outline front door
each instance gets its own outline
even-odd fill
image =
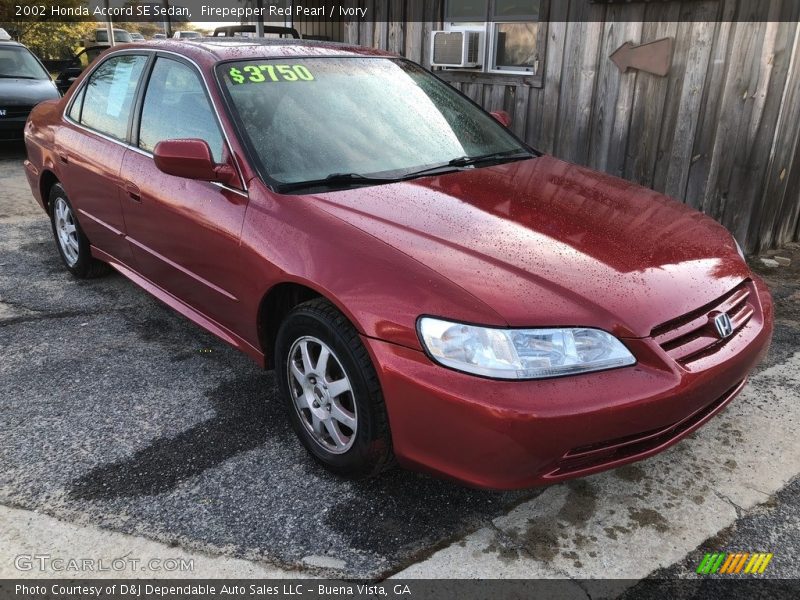
[[[197,138],[207,142],[217,163],[231,162],[231,156],[199,74],[193,66],[180,60],[159,55],[154,62],[145,92],[138,127],[133,136],[137,149],[130,148],[124,155],[121,173],[123,184],[123,210],[130,246],[139,272],[149,280],[209,318],[236,332],[235,316],[240,311],[238,298],[244,279],[239,258],[239,241],[248,197],[243,191],[218,184],[167,175],[157,169],[151,154],[158,142],[167,139]]]

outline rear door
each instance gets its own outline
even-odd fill
[[[125,191],[123,210],[130,246],[141,274],[157,285],[217,322],[235,331],[235,317],[240,311],[238,299],[246,277],[240,270],[239,243],[248,197],[243,189],[167,175],[157,169],[152,156],[156,144],[162,140],[195,138],[207,141],[216,162],[235,165],[200,73],[195,66],[173,55],[158,54],[142,94],[140,115],[134,127],[133,142],[136,146],[125,153],[121,172]]]
[[[139,54],[123,54],[109,57],[93,72],[82,86],[67,112],[67,126],[57,129],[55,141],[56,156],[60,178],[78,214],[78,220],[94,246],[127,263],[131,256],[125,236],[125,227],[120,201],[120,170],[126,150],[135,97],[149,57]]]

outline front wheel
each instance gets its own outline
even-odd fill
[[[383,399],[376,373],[356,330],[338,310],[325,300],[313,300],[297,306],[282,323],[276,339],[276,374],[280,390],[288,405],[289,418],[300,440],[313,457],[331,471],[346,477],[359,478],[376,475],[393,464],[391,438]]]

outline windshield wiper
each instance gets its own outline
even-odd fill
[[[527,158],[533,158],[537,155],[528,151],[511,150],[511,151],[496,152],[475,156],[463,156],[452,159],[446,163],[410,172],[403,175],[402,179],[406,179],[428,174],[432,174],[441,171],[448,171],[464,167],[471,166],[485,162],[512,160],[517,160]]]
[[[464,156],[455,158],[444,164],[434,166],[415,171],[404,173],[397,177],[377,177],[354,173],[333,173],[323,178],[314,180],[279,184],[278,191],[284,193],[310,188],[321,187],[332,187],[354,185],[373,185],[397,182],[440,171],[448,171],[485,162],[496,161],[516,160],[535,157],[536,155],[528,151],[511,150],[486,154],[478,156]]]
[[[33,80],[40,79],[36,77],[23,75],[5,74],[0,73],[0,78],[15,79],[29,79]]]
[[[514,150],[509,151],[490,153],[471,157],[469,156],[464,156],[453,159],[447,163],[451,166],[461,167],[470,166],[484,162],[506,159],[511,160],[523,158],[530,158],[535,155],[527,151],[520,151]]]
[[[373,177],[356,173],[334,173],[320,179],[289,183],[279,184],[279,192],[284,193],[294,191],[301,189],[319,187],[334,187],[344,185],[370,185],[396,182],[399,178],[391,178]]]

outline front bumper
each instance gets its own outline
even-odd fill
[[[20,141],[23,139],[24,129],[27,117],[27,115],[22,116],[8,117],[0,117],[0,141]]]
[[[376,366],[384,394],[396,457],[402,466],[423,470],[481,488],[512,489],[546,484],[597,472],[649,457],[682,439],[724,408],[743,387],[747,376],[766,354],[772,334],[773,310],[769,292],[760,280],[755,280],[757,312],[717,356],[717,360],[705,360],[702,370],[689,371],[677,363],[651,338],[623,340],[637,358],[638,365],[609,371],[548,380],[508,382],[484,379],[440,367],[419,351],[373,339],[364,339]]]

